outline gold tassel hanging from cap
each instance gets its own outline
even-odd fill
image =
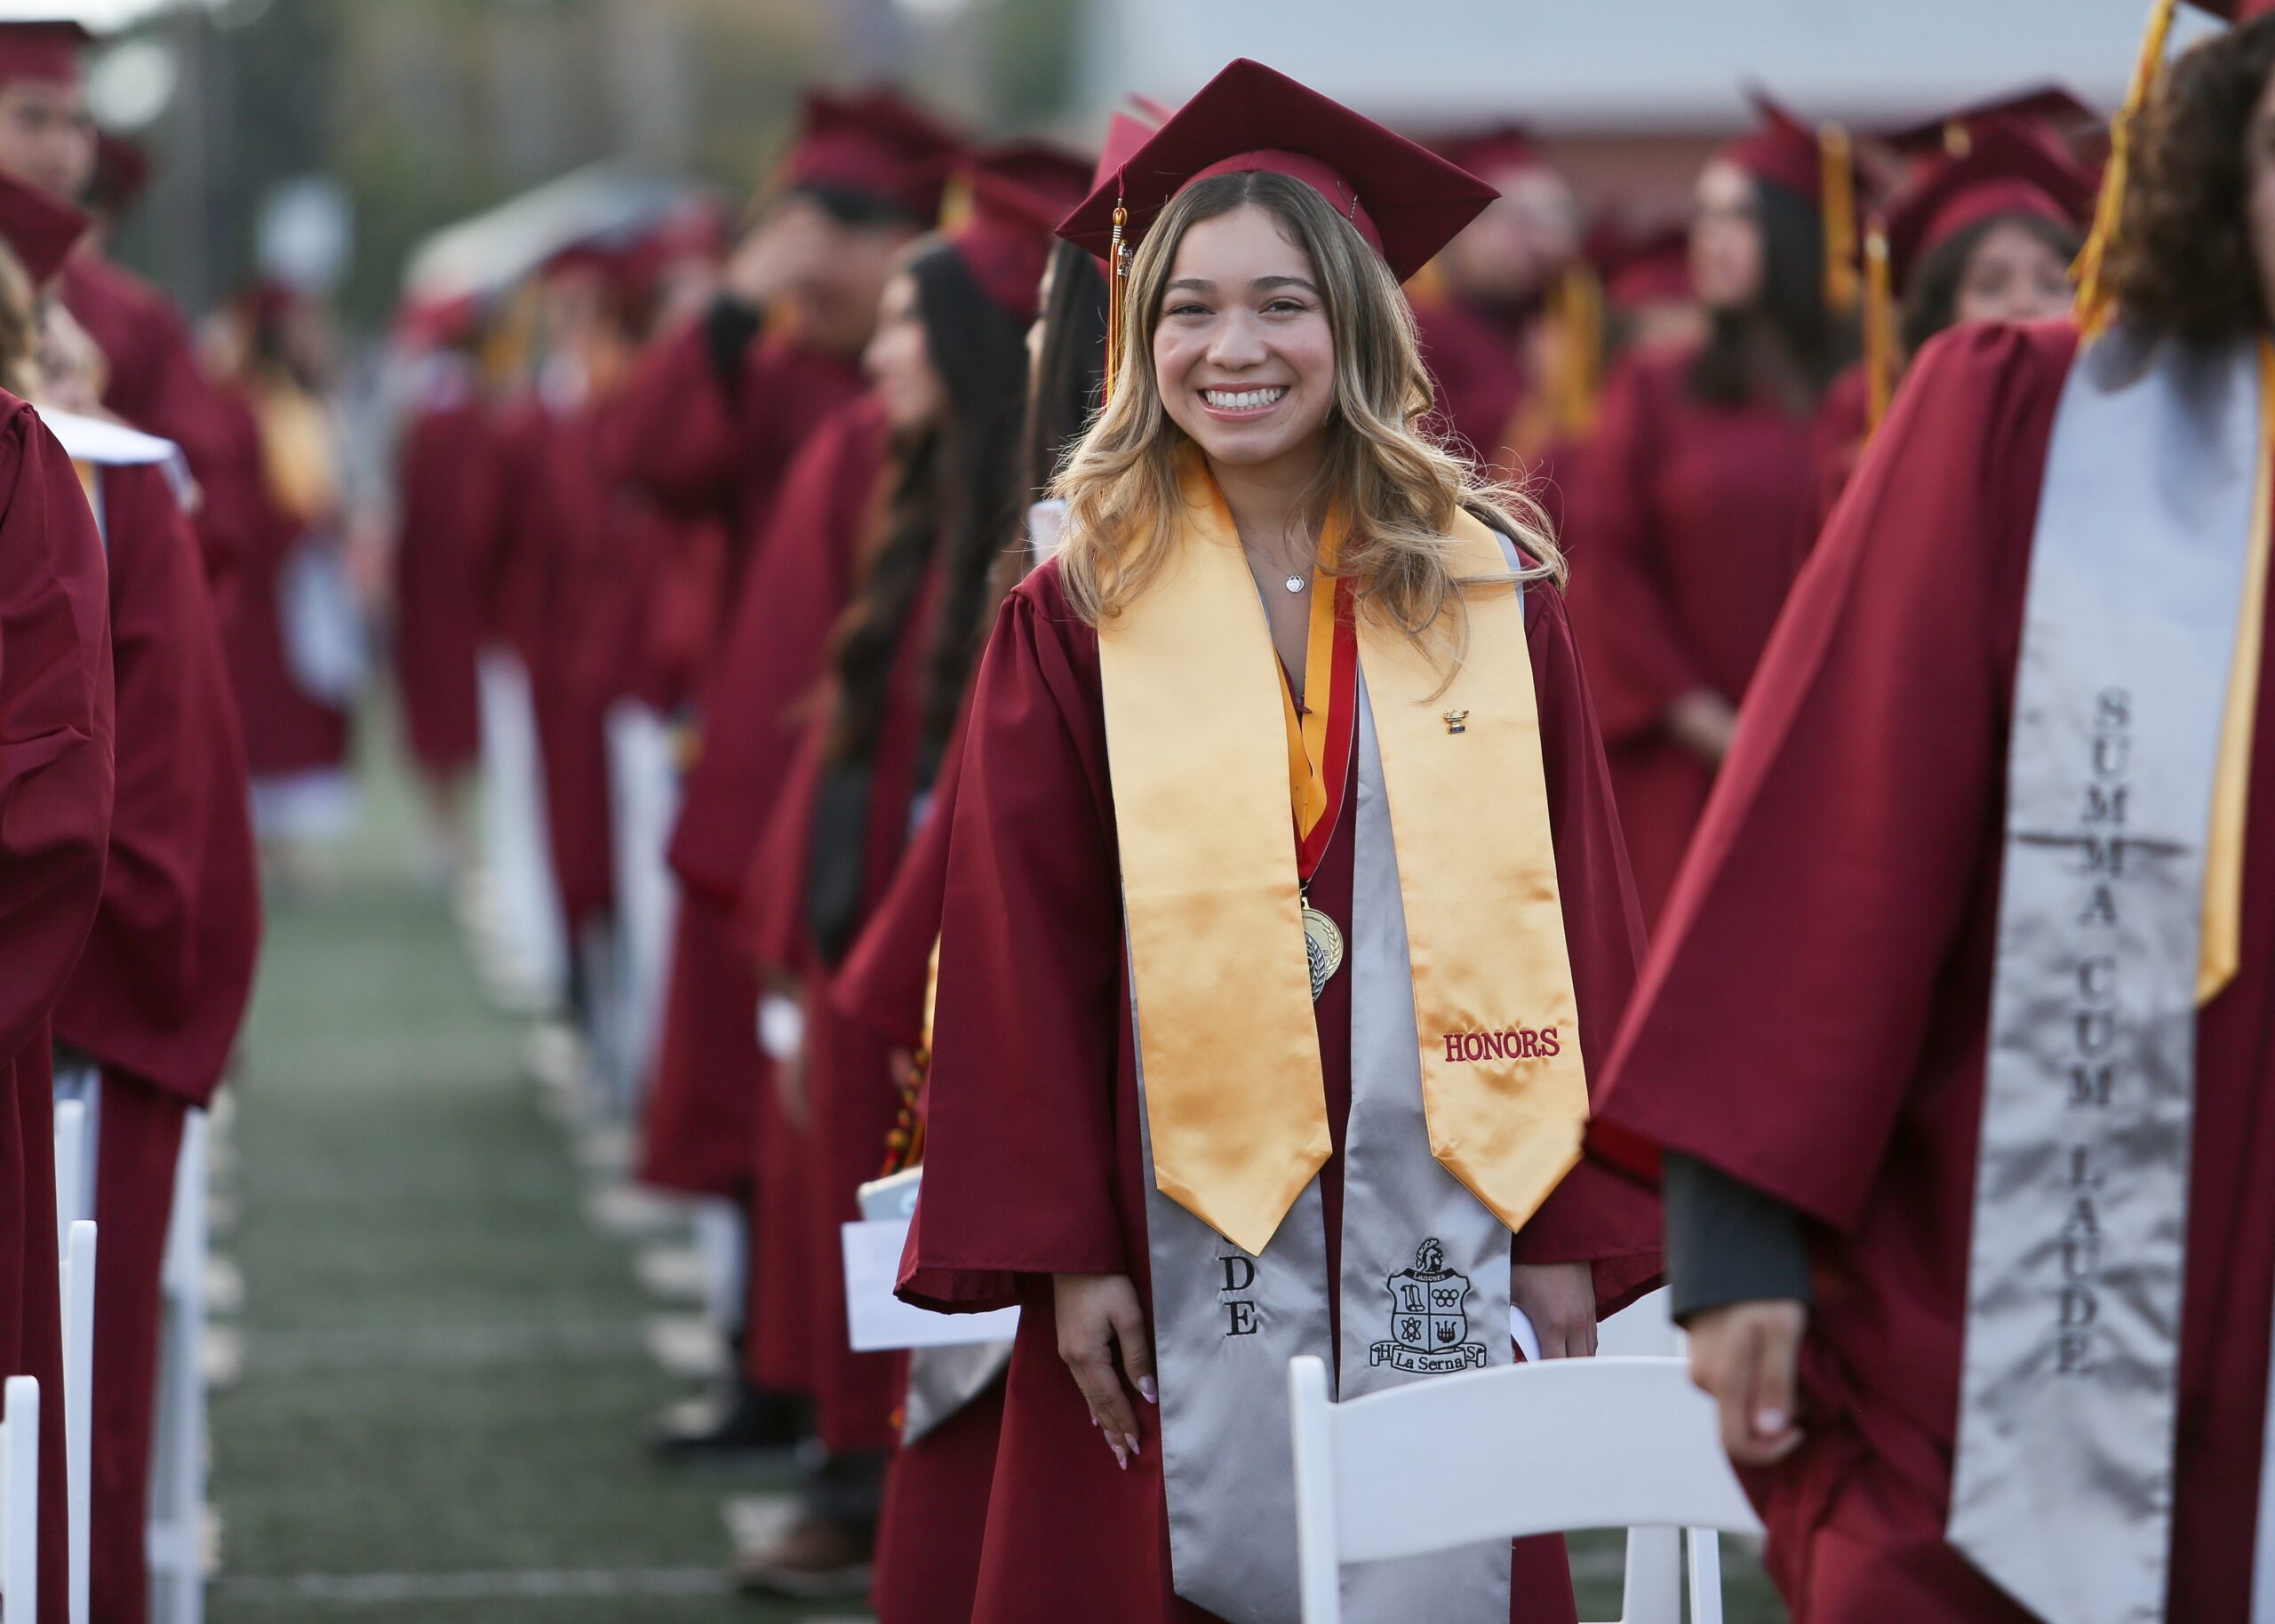
[[[1943,143],[1947,155],[1955,160],[1965,159],[1972,151],[1972,132],[1967,119],[1955,117],[1945,121],[1943,130]]]
[[[2160,74],[2178,0],[2153,0],[2126,98],[2111,122],[2111,148],[2091,230],[2071,271],[2078,290],[2077,319],[2080,330],[2089,336],[2105,328],[2112,313],[2113,298],[2105,283],[2105,267],[2118,240],[2130,164],[2135,123],[2146,105]]]
[[[1552,311],[1556,326],[1548,359],[1554,432],[1567,444],[1578,441],[1592,433],[1596,421],[1604,343],[1603,288],[1596,271],[1585,260],[1577,260],[1560,279],[1552,294]]]
[[[1824,300],[1829,311],[1842,315],[1856,308],[1860,294],[1860,276],[1856,261],[1857,204],[1852,145],[1848,131],[1839,123],[1828,123],[1819,126],[1818,139],[1821,170],[1821,205],[1824,247]]]
[[[1897,342],[1896,320],[1888,243],[1884,221],[1876,216],[1868,224],[1864,242],[1865,279],[1863,335],[1866,386],[1866,444],[1874,436],[1887,414],[1894,386]]]
[[[1108,267],[1106,355],[1103,387],[1103,402],[1111,403],[1126,349],[1126,298],[1130,256],[1124,235],[1128,210],[1119,200],[1113,214]]]

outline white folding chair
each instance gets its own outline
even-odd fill
[[[7,1378],[0,1402],[0,1612],[12,1620],[34,1619],[37,1605],[39,1487],[39,1383],[33,1376],[19,1375]]]
[[[1290,1384],[1304,1624],[1340,1624],[1340,1566],[1521,1536],[1611,1526],[1629,1529],[1627,1580],[1621,1624],[1680,1624],[1680,1594],[1673,1560],[1679,1530],[1690,1531],[1693,1624],[1721,1624],[1718,1532],[1756,1532],[1760,1528],[1720,1447],[1713,1404],[1692,1385],[1680,1358],[1612,1357],[1555,1361],[1435,1378],[1337,1405],[1329,1398],[1325,1365],[1307,1355],[1290,1361]]]
[[[97,1223],[82,1218],[70,1224],[60,1271],[63,1318],[63,1395],[66,1448],[68,1612],[70,1624],[89,1624],[92,1480],[92,1395],[95,1304]]]
[[[85,1162],[86,1106],[81,1101],[59,1101],[54,1107],[54,1156],[58,1237],[67,1237],[72,1223],[87,1214],[82,1206],[86,1194],[82,1189]]]
[[[201,1360],[206,1324],[204,1275],[208,1246],[206,1143],[210,1126],[205,1112],[191,1111],[185,1125],[164,1263],[159,1383],[148,1527],[147,1531],[153,1624],[202,1624],[204,1591],[205,1389]]]

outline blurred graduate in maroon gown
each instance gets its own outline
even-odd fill
[[[2118,235],[2087,249],[2082,312],[2114,323],[2085,344],[2068,323],[1961,327],[1927,346],[1798,586],[1751,692],[1737,742],[1670,904],[1600,1108],[1600,1147],[1647,1170],[1663,1150],[1675,1306],[1769,1532],[1768,1563],[1798,1622],[2262,1618],[2275,1574],[2265,1427],[2275,1275],[2275,665],[2266,656],[2270,378],[2263,354],[2275,263],[2275,15],[2260,14],[2173,66],[2135,141]]]
[[[84,1210],[99,1226],[92,1423],[91,1616],[105,1624],[139,1624],[148,1603],[145,1544],[158,1358],[162,1267],[184,1121],[217,1087],[249,999],[259,935],[260,909],[243,750],[202,560],[185,513],[189,477],[171,444],[57,408],[43,413],[80,468],[107,553],[118,732],[115,799],[100,909],[55,1014],[58,1095],[84,1100],[91,1134],[92,1201]],[[0,327],[14,337],[4,365],[46,394],[33,290],[49,283],[88,219],[30,186],[0,175],[0,234],[12,275],[0,278]]]
[[[858,362],[894,254],[937,215],[948,133],[904,101],[882,92],[849,99],[815,92],[778,182],[779,191],[730,259],[721,295],[706,314],[661,338],[635,370],[611,443],[614,467],[671,510],[722,521],[728,541],[726,578],[716,600],[720,637],[697,720],[699,741],[670,853],[683,891],[662,1037],[645,1107],[640,1176],[667,1190],[739,1200],[746,1197],[762,1063],[754,1041],[756,980],[724,939],[725,927],[796,735],[787,707],[819,677],[826,629],[843,601],[834,565],[820,569],[823,594],[773,601],[748,579],[768,562],[769,537],[787,537],[795,554],[810,532],[772,523],[792,464],[809,438],[863,387]],[[866,490],[863,474],[837,476],[810,464],[807,478],[833,489]],[[866,431],[846,427],[832,441],[837,453],[861,461]],[[816,579],[802,556],[773,561],[802,585]]]
[[[392,580],[392,650],[403,735],[426,800],[431,836],[446,873],[454,874],[465,859],[462,799],[481,752],[478,669],[482,638],[482,573],[499,523],[501,469],[476,354],[482,333],[478,306],[471,297],[408,307],[397,322],[396,341],[407,352],[412,401],[397,450],[398,515]]]
[[[1853,236],[1827,255],[1819,137],[1769,108],[1762,130],[1729,146],[1700,176],[1691,240],[1693,282],[1712,323],[1707,339],[1692,351],[1632,354],[1607,383],[1598,432],[1564,489],[1574,610],[1603,726],[1624,831],[1647,918],[1661,905],[1723,751],[1756,659],[1811,539],[1810,423],[1823,389],[1849,354],[1837,302],[1855,299]]]
[[[1961,322],[2040,320],[2068,313],[2072,294],[2069,274],[2094,203],[2095,179],[2065,141],[2063,128],[2091,115],[2065,92],[2036,91],[1981,109],[1965,109],[1883,139],[1913,161],[1904,184],[1886,207],[1888,300],[1867,299],[1865,357],[1834,380],[1819,409],[1815,431],[1816,529],[1829,515],[1890,398],[1904,362],[1936,333]]]
[[[952,1310],[1021,1304],[972,1617],[980,1620],[1294,1619],[1291,1486],[1284,1462],[1287,1357],[1311,1349],[1332,1358],[1343,1394],[1514,1357],[1498,1325],[1520,1304],[1553,1357],[1590,1352],[1595,1320],[1654,1278],[1653,1213],[1613,1175],[1571,1167],[1587,1100],[1580,1052],[1607,1043],[1631,982],[1639,935],[1593,720],[1554,582],[1555,549],[1525,508],[1418,437],[1433,400],[1398,285],[1490,197],[1476,179],[1256,63],[1237,62],[1193,100],[1066,222],[1070,237],[1103,252],[1120,203],[1137,237],[1116,392],[1058,482],[1070,502],[1066,549],[1015,588],[995,624],[968,725],[948,850],[922,1189],[901,1293]],[[1353,1618],[1569,1619],[1561,1541],[1489,1542],[1415,1569],[1393,1596],[1354,1570]],[[1473,1338],[1449,1355],[1411,1346],[1384,1299],[1401,1274],[1461,1298]],[[1419,540],[1460,549],[1459,575],[1493,584],[1397,605]],[[1312,507],[1313,479],[1390,455],[1402,472]],[[1466,623],[1467,659],[1444,689],[1433,621],[1451,598]],[[1423,1123],[1421,1066],[1446,1069],[1429,1113],[1458,1170],[1434,1158]],[[1457,940],[1481,916],[1496,920],[1489,955]],[[1513,986],[1451,991],[1470,964]],[[1373,911],[1389,885],[1401,896],[1402,933]],[[1521,871],[1529,902],[1489,899]],[[1338,1254],[1361,1285],[1342,1301]],[[1433,884],[1460,848],[1461,880]]]

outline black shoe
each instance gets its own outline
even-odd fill
[[[792,1450],[811,1432],[810,1406],[803,1397],[739,1383],[728,1401],[707,1397],[676,1405],[664,1413],[649,1440],[652,1452],[666,1461],[689,1461],[728,1455]]]
[[[730,1578],[739,1591],[807,1601],[848,1599],[867,1595],[873,1580],[874,1533],[828,1519],[808,1515],[763,1548],[738,1555],[730,1566]]]

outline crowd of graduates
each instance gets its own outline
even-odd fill
[[[1521,126],[1394,132],[1247,60],[1174,109],[1134,97],[1088,147],[978,137],[895,89],[810,90],[770,183],[745,208],[682,196],[545,243],[536,267],[481,285],[410,289],[389,338],[402,386],[387,619],[402,724],[437,851],[468,883],[483,966],[501,994],[570,1022],[592,1099],[633,1130],[637,1179],[703,1214],[732,1379],[652,1440],[665,1456],[797,1450],[798,1517],[735,1569],[754,1591],[867,1598],[882,1620],[1287,1618],[1286,1356],[1341,1348],[1340,1390],[1515,1357],[1473,1328],[1513,1309],[1537,1359],[1591,1354],[1597,1322],[1665,1282],[1767,1522],[1771,1571],[1803,1620],[2246,1617],[2275,1209],[2257,1193],[2267,881],[2244,864],[2242,757],[2222,743],[2201,904],[2207,993],[2196,1054],[2193,1222],[2251,1261],[2223,1292],[2212,1243],[2141,1314],[2167,1334],[2116,1349],[2180,1395],[2139,1516],[2158,1570],[2149,1610],[2069,1604],[1983,1481],[1953,1461],[1984,1401],[1971,1373],[1999,1189],[1975,1142],[2024,930],[1998,928],[2008,748],[2020,806],[2055,683],[2127,642],[2061,649],[2024,601],[2063,576],[2044,514],[2212,513],[2212,474],[2155,481],[2216,434],[2151,424],[2147,486],[2055,500],[2098,459],[2071,303],[2113,339],[2241,345],[2266,324],[2262,296],[2201,297],[2251,261],[2172,262],[2275,167],[2275,23],[2253,6],[2158,88],[2163,24],[2117,123],[2046,84],[1877,130],[1817,122],[1755,91],[1756,125],[1713,153],[1679,213],[1581,195]],[[280,285],[235,300],[205,345],[101,247],[134,165],[88,121],[74,27],[4,24],[0,53],[0,893],[12,972],[0,990],[5,1367],[52,1378],[58,1357],[51,1107],[84,1097],[99,1125],[94,1618],[140,1620],[159,1263],[182,1124],[220,1082],[252,983],[261,862],[340,819],[355,662],[338,628],[344,500],[315,307]],[[894,1354],[850,1351],[839,1238],[873,1181],[924,1170],[899,1294],[933,1310],[1023,1309],[1016,1341]],[[1569,1574],[1555,1540],[1484,1551],[1389,1600],[1353,1579],[1353,1617],[1569,1620]],[[2195,976],[2198,916],[2078,970],[2089,1001],[2178,940]],[[1475,1302],[1375,1341],[1383,1278]],[[2247,683],[2266,576],[2263,483],[2233,648]],[[2234,147],[2199,197],[2189,133],[2209,122]],[[2094,749],[2131,726],[2107,681]],[[2062,1358],[2094,1346],[2062,1296]],[[1310,983],[1274,954],[1300,923]]]
[[[864,1182],[922,1160],[930,991],[971,688],[999,602],[1058,541],[1052,478],[1097,410],[1108,349],[1108,247],[1055,238],[1061,220],[1177,119],[1134,99],[1092,154],[1026,139],[986,144],[897,91],[810,92],[774,180],[741,217],[688,205],[563,246],[517,286],[407,304],[397,330],[419,378],[402,436],[395,645],[408,741],[444,828],[483,760],[484,728],[533,736],[537,814],[499,837],[542,843],[558,925],[558,965],[596,1065],[620,1067],[644,1183],[735,1215],[742,1273],[716,1308],[740,1365],[730,1395],[657,1440],[667,1454],[808,1445],[802,1515],[776,1542],[738,1561],[746,1585],[791,1596],[872,1594],[887,1620],[973,1617],[1003,1413],[1007,1349],[966,1373],[945,1413],[914,1417],[908,1357],[848,1351],[837,1235]],[[2103,120],[2066,92],[2041,86],[1882,131],[1817,125],[1757,94],[1760,125],[1712,156],[1686,216],[1584,200],[1521,126],[1416,134],[1497,194],[1406,284],[1437,397],[1432,428],[1526,488],[1569,553],[1571,618],[1645,916],[1662,907],[1783,602],[1913,352],[1952,324],[2061,315],[2106,147]],[[1655,1222],[1628,1218],[1637,1263],[1604,1291],[1628,1298],[1656,1272]],[[1623,881],[1601,901],[1624,922]]]

